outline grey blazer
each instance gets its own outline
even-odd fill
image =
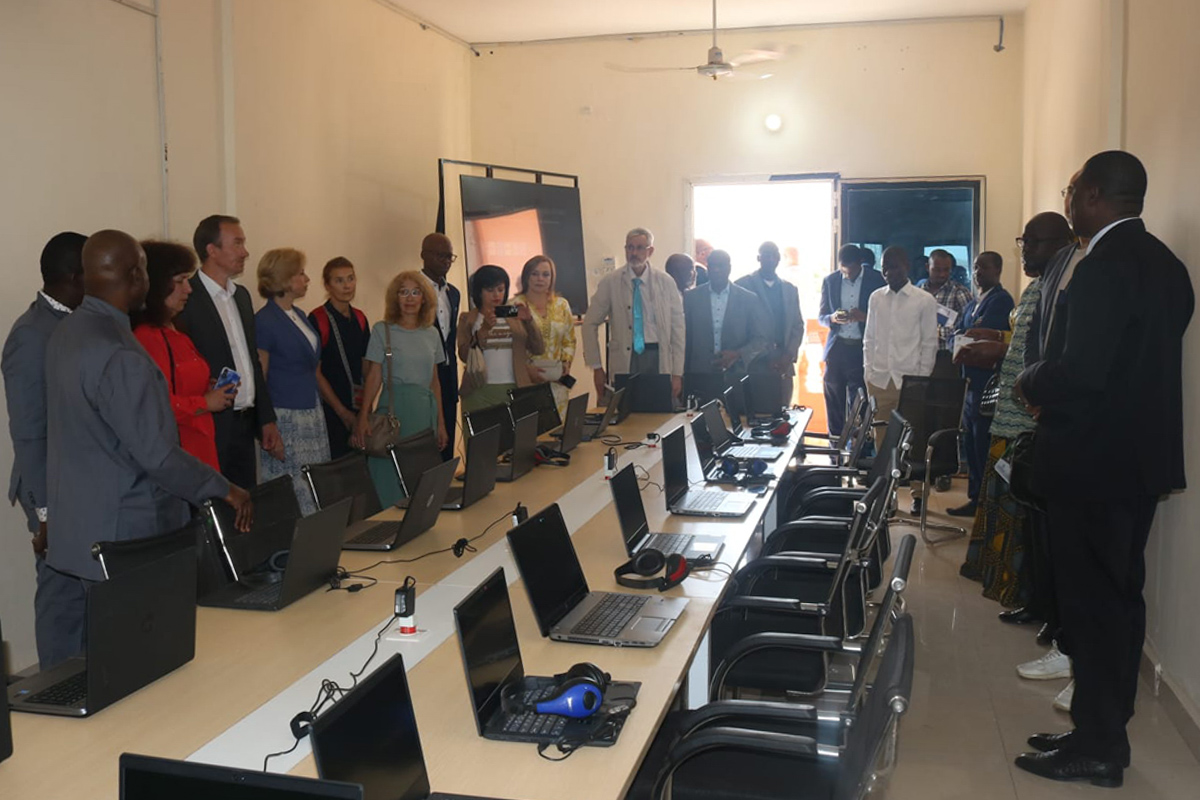
[[[100,299],[88,295],[78,309],[61,322],[50,338],[46,360],[48,440],[48,564],[54,569],[88,579],[101,580],[104,574],[89,552],[94,542],[136,539],[166,533],[183,525],[190,516],[188,501],[197,506],[207,499],[226,496],[230,488],[225,478],[181,448],[164,374],[131,334],[129,316]]]
[[[1025,343],[1024,364],[1028,368],[1042,359],[1042,355],[1047,349],[1049,331],[1047,325],[1050,318],[1050,313],[1057,301],[1061,282],[1067,266],[1079,245],[1072,243],[1058,251],[1051,259],[1042,275],[1041,284],[1041,294],[1038,302],[1034,309]]]
[[[731,282],[729,289],[729,295],[722,326],[721,350],[737,350],[741,356],[740,371],[744,372],[757,355],[767,346],[766,312],[757,296],[749,290]],[[686,329],[686,349],[685,372],[714,372],[715,336],[711,304],[711,284],[705,284],[685,292],[683,300]]]
[[[783,350],[792,364],[796,364],[805,333],[805,326],[800,307],[797,286],[777,276],[776,281],[780,284],[783,298],[784,320],[784,341]],[[770,306],[767,299],[768,288],[758,271],[739,278],[736,284],[753,292],[758,296],[765,313],[770,314]],[[770,349],[771,337],[768,327],[764,352]]]
[[[46,507],[46,469],[47,465],[45,364],[47,344],[53,331],[67,313],[54,309],[39,293],[33,303],[15,322],[4,345],[1,366],[4,378],[10,434],[13,443],[14,461],[8,496],[10,503],[19,501],[29,517],[30,532],[37,531],[36,509]]]

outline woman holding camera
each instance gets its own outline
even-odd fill
[[[570,389],[561,380],[565,376],[569,379],[571,365],[576,354],[576,341],[574,320],[568,300],[555,292],[556,268],[552,259],[545,255],[538,255],[526,261],[521,274],[521,293],[512,300],[515,305],[526,306],[530,309],[533,321],[542,336],[545,351],[538,357],[529,357],[528,372],[533,383],[550,382],[560,417],[564,417]]]
[[[460,359],[468,364],[461,391],[463,413],[509,402],[507,392],[517,386],[528,386],[534,383],[529,371],[529,355],[542,355],[544,348],[542,336],[527,305],[507,306],[510,282],[507,272],[499,266],[485,265],[476,270],[470,280],[470,295],[474,309],[460,315],[457,332],[457,346]],[[480,358],[471,359],[472,349],[478,349]],[[472,361],[483,369],[471,369]]]

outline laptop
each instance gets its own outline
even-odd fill
[[[682,613],[688,601],[682,598],[590,591],[559,506],[553,503],[507,533],[510,548],[521,575],[542,636],[558,641],[617,646],[653,647],[660,643]]]
[[[318,775],[323,779],[348,784],[361,784],[366,800],[468,800],[465,796],[431,792],[402,654],[395,654],[312,723],[310,737]]]
[[[340,558],[345,529],[352,502],[351,498],[344,499],[295,521],[293,535],[282,577],[273,581],[268,573],[248,575],[199,600],[200,606],[270,611],[280,610],[320,587],[326,585],[335,573]]]
[[[678,515],[714,517],[740,517],[746,514],[754,504],[755,498],[739,491],[710,490],[694,490],[689,488],[688,465],[684,429],[679,426],[662,438],[664,489],[667,508],[670,513]]]
[[[622,388],[609,393],[609,398],[605,409],[600,415],[587,415],[582,428],[582,441],[589,442],[603,436],[610,424],[618,424],[629,414],[626,389]]]
[[[472,411],[464,414],[465,427],[471,437],[491,427],[498,426],[500,430],[500,442],[498,452],[502,455],[510,452],[514,445],[514,421],[510,407],[506,404],[499,404]]]
[[[513,419],[519,419],[530,413],[538,413],[538,436],[544,435],[559,427],[562,423],[550,383],[539,383],[525,387],[517,387],[508,391],[510,412]]]
[[[119,758],[120,786],[120,800],[210,800],[217,797],[226,800],[364,800],[363,787],[358,785],[177,760],[124,753]]]
[[[725,371],[718,372],[685,372],[683,376],[683,391],[685,397],[695,397],[698,402],[702,404],[714,399],[720,398],[721,394],[728,385]]]
[[[459,462],[456,457],[425,472],[421,477],[410,499],[408,508],[402,520],[396,521],[377,522],[361,519],[347,528],[342,549],[359,550],[390,551],[405,544],[431,528],[434,524],[444,502]]]
[[[631,557],[643,549],[655,549],[667,555],[679,553],[690,561],[705,557],[715,561],[723,547],[724,538],[719,536],[701,536],[679,533],[651,533],[646,516],[634,464],[630,463],[622,468],[609,482],[627,554]]]
[[[0,763],[13,754],[13,744],[10,715],[6,691],[0,691]],[[5,658],[5,650],[3,642],[2,631],[0,631],[0,687],[7,687],[7,682],[8,675]]]
[[[743,485],[749,482],[761,483],[763,479],[774,480],[780,478],[773,465],[768,465],[767,469],[755,479],[751,479],[745,470],[743,462],[738,462],[738,470],[730,475],[723,470],[714,450],[705,419],[703,415],[691,419],[692,439],[696,446],[698,456],[706,482],[710,483],[734,485]]]
[[[639,373],[635,382],[630,387],[631,399],[630,404],[632,412],[641,413],[673,413],[675,408],[670,375],[645,373]],[[616,389],[624,388],[631,383],[631,374],[617,374],[613,384]]]
[[[216,536],[217,546],[222,553],[231,578],[235,581],[256,570],[277,552],[288,549],[292,541],[296,522],[301,515],[291,475],[283,475],[249,489],[255,514],[249,532],[238,531],[235,524],[235,511],[221,499],[207,500],[203,505]]]
[[[511,458],[497,469],[496,480],[500,482],[511,482],[520,478],[532,470],[535,465],[535,452],[537,444],[537,428],[538,418],[536,414],[531,413],[515,421]]]
[[[734,437],[726,427],[717,401],[711,401],[703,406],[701,410],[715,451],[718,456],[726,456],[739,459],[761,459],[765,461],[774,461],[783,456],[784,452],[782,448],[756,444],[743,443],[741,439]]]
[[[192,660],[195,651],[197,559],[195,548],[190,547],[90,586],[87,591],[86,626],[87,653],[8,686],[9,704],[17,711],[84,718],[98,712]]]
[[[781,375],[761,372],[751,372],[743,381],[743,390],[745,399],[747,416],[756,421],[766,422],[780,417],[789,418],[787,407],[791,398],[785,401],[784,396],[785,389],[791,389],[791,382]]]
[[[478,734],[487,739],[548,744],[565,737],[575,741],[586,741],[588,745],[606,747],[614,744],[624,719],[612,719],[612,730],[596,730],[606,716],[598,714],[581,720],[548,714],[510,712],[504,709],[501,694],[505,687],[519,687],[524,702],[535,702],[548,696],[555,689],[557,682],[554,678],[525,675],[504,571],[502,567],[497,569],[453,610]]]
[[[451,485],[441,506],[442,510],[463,510],[491,493],[496,483],[497,459],[500,436],[500,426],[494,426],[467,438],[464,445],[466,452],[462,486]],[[408,509],[409,497],[404,497],[396,503],[397,508]]]
[[[726,388],[722,393],[722,401],[731,424],[731,434],[734,438],[747,442],[771,444],[775,441],[769,434],[755,434],[753,430],[743,426],[742,420],[746,413],[744,388],[748,377],[744,377]]]
[[[570,453],[582,441],[589,395],[585,393],[572,398],[567,403],[566,415],[561,433],[556,435],[561,439],[558,448],[561,452]]]

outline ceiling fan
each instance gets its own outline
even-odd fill
[[[695,66],[675,67],[630,67],[609,63],[607,67],[618,71],[636,73],[684,71],[695,71],[701,76],[715,80],[719,78],[733,76],[738,68],[752,64],[778,60],[784,56],[783,50],[769,49],[761,49],[749,50],[727,61],[717,42],[717,0],[712,1],[712,45],[709,49],[706,63]],[[767,74],[753,77],[771,77]]]

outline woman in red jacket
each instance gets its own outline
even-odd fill
[[[164,374],[177,424],[181,446],[190,454],[219,470],[212,414],[232,406],[237,393],[237,383],[214,389],[209,367],[188,336],[176,330],[173,320],[186,304],[192,289],[188,280],[196,266],[192,249],[174,242],[147,241],[142,243],[147,259],[149,286],[144,309],[136,313],[133,333]]]

